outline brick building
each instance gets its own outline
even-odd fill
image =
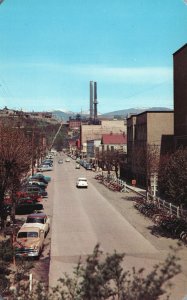
[[[187,44],[186,44],[173,54],[174,74],[174,113],[175,111],[174,120],[174,131],[176,146],[177,148],[181,146],[187,147]]]

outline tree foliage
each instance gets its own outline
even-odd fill
[[[109,175],[112,170],[115,170],[116,176],[117,178],[119,175],[119,170],[120,164],[124,162],[124,160],[125,154],[117,150],[107,149],[109,150],[98,151],[96,155],[96,159],[98,160],[99,167],[100,166],[103,170],[106,169]]]
[[[29,171],[31,160],[31,149],[30,144],[23,132],[18,128],[12,127],[9,122],[8,124],[0,124],[0,212],[2,212],[3,201],[5,193],[15,190],[17,186],[18,186],[23,175]]]
[[[151,177],[155,174],[157,174],[159,169],[160,153],[160,146],[156,144],[136,144],[133,149],[133,156],[132,154],[133,159],[132,164],[134,176],[136,178],[141,178],[141,184],[145,186],[148,191],[150,189],[151,179]]]
[[[11,294],[11,299],[30,300],[80,300],[136,300],[157,300],[162,295],[166,295],[168,300],[169,298],[166,292],[166,287],[171,285],[170,280],[181,271],[176,253],[177,249],[173,249],[164,262],[155,265],[150,273],[146,274],[144,268],[137,270],[134,268],[131,270],[124,270],[121,264],[122,264],[125,255],[115,252],[111,254],[104,255],[98,244],[94,249],[93,254],[89,255],[85,263],[80,260],[74,270],[74,274],[72,276],[65,274],[63,278],[59,279],[59,284],[49,291],[40,283],[34,285],[32,292],[29,291],[28,283],[17,282],[16,290]]]
[[[160,192],[172,202],[178,205],[184,204],[183,205],[187,206],[187,153],[187,149],[179,149],[174,153],[166,160],[164,164],[161,165],[160,169],[159,184],[159,188]]]

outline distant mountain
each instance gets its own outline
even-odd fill
[[[56,110],[52,111],[53,116],[58,119],[60,120],[67,121],[69,120],[69,117],[75,117],[76,115],[76,113],[69,111]]]
[[[154,107],[148,108],[134,108],[126,109],[110,112],[104,114],[100,114],[99,117],[99,118],[106,117],[104,118],[109,118],[120,117],[120,116],[124,118],[132,114],[138,114],[145,111],[170,111],[171,109],[164,107]],[[80,113],[76,113],[69,111],[55,110],[53,111],[52,112],[53,116],[58,119],[61,120],[65,121],[65,122],[69,120],[69,117],[75,118],[77,114],[81,114]],[[82,112],[82,114],[81,115],[85,117],[89,117],[89,112]]]
[[[147,107],[145,108],[134,108],[126,109],[110,112],[103,114],[102,115],[103,117],[107,117],[111,118],[116,116],[120,116],[127,117],[128,115],[137,114],[141,113],[145,111],[170,111],[171,109],[164,107],[153,107],[149,108]]]

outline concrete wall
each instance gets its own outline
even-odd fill
[[[171,112],[167,112],[151,113],[151,112],[147,114],[147,143],[150,144],[161,145],[161,140],[163,135],[170,135],[174,134],[174,114],[172,110]]]

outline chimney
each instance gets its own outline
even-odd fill
[[[93,108],[94,96],[93,98],[94,90],[94,82],[92,81],[90,81],[90,119],[93,119]]]
[[[97,98],[97,82],[94,82],[94,120],[98,119],[97,118],[97,103],[98,105]]]

